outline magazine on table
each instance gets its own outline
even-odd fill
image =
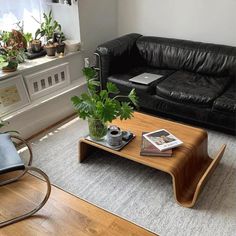
[[[158,130],[144,134],[143,136],[149,141],[156,147],[161,151],[163,151],[174,148],[179,146],[184,143],[183,142],[165,129],[162,129]]]
[[[141,146],[140,155],[143,156],[147,156],[164,157],[171,157],[172,155],[172,149],[171,149],[164,151],[161,152],[160,150],[149,141],[145,138],[144,139],[143,135],[149,132],[142,132],[142,137]]]

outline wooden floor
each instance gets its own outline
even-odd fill
[[[52,192],[49,200],[43,208],[35,216],[20,222],[0,229],[0,236],[10,235],[11,236],[51,235],[64,236],[68,235],[85,236],[91,235],[108,236],[150,236],[154,234],[136,225],[118,217],[89,203],[78,198],[55,187],[52,187]],[[43,198],[45,189],[45,184],[46,183],[31,175],[27,175],[20,181],[0,188],[0,219],[1,221],[31,209]]]

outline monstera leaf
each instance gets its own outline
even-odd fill
[[[76,96],[71,98],[72,103],[79,117],[83,119],[91,118],[98,119],[104,122],[111,122],[118,117],[122,120],[125,119],[130,119],[133,115],[134,110],[133,106],[137,106],[137,97],[134,89],[132,89],[128,95],[129,96],[119,95],[119,90],[116,85],[110,82],[106,83],[106,90],[99,90],[100,86],[100,83],[97,78],[97,71],[93,68],[89,67],[83,69],[83,73],[86,77],[88,93],[83,93],[80,97]],[[124,101],[124,99],[130,100],[129,102]],[[122,101],[118,100],[122,97]]]

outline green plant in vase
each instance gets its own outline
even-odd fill
[[[108,123],[113,121],[114,119],[119,118],[122,120],[130,119],[133,115],[134,109],[132,105],[137,106],[137,97],[134,89],[133,88],[127,96],[121,95],[116,85],[110,82],[106,83],[106,90],[99,90],[100,82],[96,79],[97,73],[95,69],[91,68],[84,68],[83,73],[86,77],[88,92],[86,93],[82,93],[80,97],[76,96],[72,97],[71,100],[76,111],[79,117],[83,119],[87,119],[89,128],[90,137],[96,140],[102,140],[107,133],[107,127]],[[125,98],[129,101],[120,101],[120,98]]]

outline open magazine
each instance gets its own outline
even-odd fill
[[[149,141],[156,147],[161,151],[163,151],[174,148],[175,147],[179,146],[184,143],[183,142],[177,138],[172,134],[167,131],[168,130],[163,129],[159,130],[147,133],[143,135],[148,141]]]

